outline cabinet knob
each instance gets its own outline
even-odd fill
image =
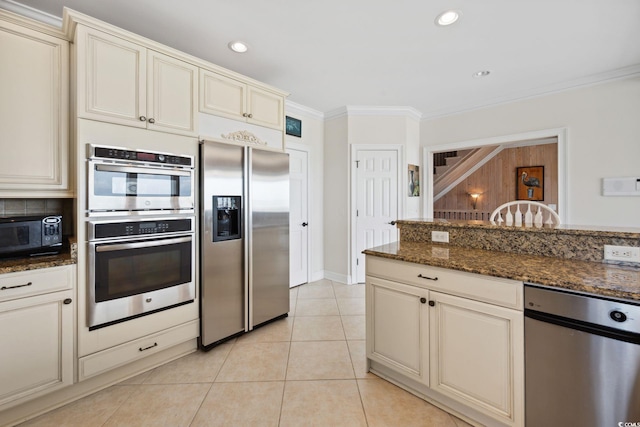
[[[244,116],[242,117],[248,117],[248,114],[246,113],[241,114]]]
[[[154,118],[150,118],[149,117],[148,122],[152,124],[155,123],[155,119]]]
[[[421,299],[420,297],[420,302],[423,304],[427,302],[426,298],[422,297]]]
[[[307,222],[303,222],[301,225],[303,226],[301,227],[305,227],[309,225],[308,224]]]
[[[63,302],[66,306],[67,305],[72,303],[72,299],[71,298],[67,298],[63,300]]]
[[[248,115],[249,118],[252,118],[253,116],[250,112]]]
[[[141,121],[145,121],[147,120],[145,116],[140,116],[139,119]]]
[[[429,302],[429,306],[432,307],[436,306],[435,305],[435,301],[431,300]]]

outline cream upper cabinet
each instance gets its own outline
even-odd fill
[[[523,319],[522,312],[440,293],[430,292],[430,301],[435,304],[430,311],[430,387],[434,390],[484,413],[509,425],[523,425],[523,351]]]
[[[73,195],[69,171],[68,112],[69,46],[67,41],[12,22],[11,14],[0,11],[0,108],[0,197],[69,197]]]
[[[377,361],[421,383],[428,385],[429,368],[428,364],[429,332],[428,327],[429,315],[427,301],[429,292],[423,289],[369,276],[366,281],[367,327],[367,358]]]
[[[73,380],[73,340],[74,334],[72,288],[75,277],[75,266],[64,266],[32,271],[0,275],[0,325],[0,368],[0,411],[26,401],[72,384]]]
[[[188,63],[154,51],[148,50],[148,69],[147,114],[148,128],[156,130],[189,135],[197,135],[197,122],[198,68]]]
[[[197,135],[197,101],[198,69],[191,64],[154,51],[119,37],[80,25],[76,29],[77,59],[77,94],[78,102],[77,113],[79,117],[125,125],[187,135]]]
[[[243,121],[262,126],[282,130],[284,123],[284,97],[280,95],[222,75],[209,70],[200,69],[200,111],[206,113]]]

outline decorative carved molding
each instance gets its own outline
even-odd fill
[[[267,145],[267,142],[262,140],[250,132],[248,131],[243,130],[225,134],[220,134],[223,138],[235,141],[261,145]]]

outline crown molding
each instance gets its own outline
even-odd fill
[[[325,120],[325,114],[319,111],[285,99],[285,110],[287,114],[297,115],[301,115],[306,116],[320,120]]]
[[[478,103],[459,106],[427,113],[423,114],[422,120],[430,120],[454,115],[467,113],[473,111],[517,102],[547,96],[572,90],[606,83],[617,80],[621,80],[640,76],[640,64],[626,67],[555,84],[519,92]]]
[[[0,0],[0,12],[2,12],[0,19],[7,21],[56,37],[66,39],[65,33],[62,30],[62,18],[46,13],[36,9],[16,2],[12,0]]]
[[[58,28],[59,30],[62,26],[62,18],[50,14],[29,6],[27,6],[12,0],[0,0],[0,8],[13,12],[20,15]]]
[[[423,117],[422,113],[413,107],[403,106],[345,106],[325,113],[325,119],[332,119],[344,116],[392,116],[409,118],[420,121]]]

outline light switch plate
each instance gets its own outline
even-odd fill
[[[438,242],[447,243],[449,242],[449,233],[445,231],[432,231],[432,239],[430,239],[434,242]]]

